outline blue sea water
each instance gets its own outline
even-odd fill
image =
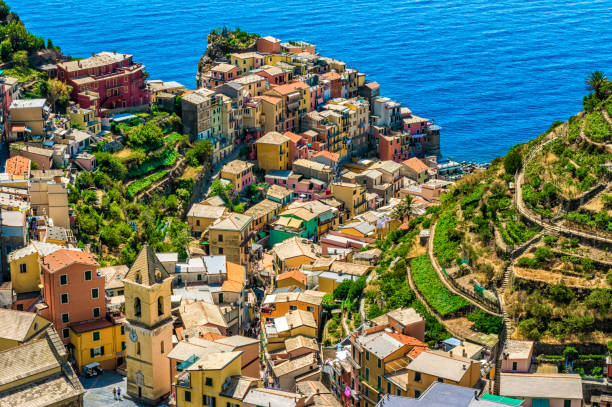
[[[285,0],[207,0],[6,0],[35,34],[51,38],[66,54],[83,57],[102,50],[114,50],[135,54],[134,60],[145,63],[152,79],[175,80],[194,88],[197,63],[205,48],[205,36],[211,29],[225,25],[286,40],[299,39],[315,43],[322,54],[343,60],[381,84],[382,93],[411,108],[414,114],[433,119],[442,126],[442,153],[457,160],[488,161],[506,152],[512,145],[529,140],[547,129],[554,120],[565,120],[580,110],[586,74],[597,68],[612,73],[612,1],[512,0],[415,0],[411,1],[371,0]]]

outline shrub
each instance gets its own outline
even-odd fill
[[[564,281],[562,279],[559,284],[549,286],[548,291],[548,296],[556,302],[565,304],[569,304],[573,300],[575,296],[573,290],[565,285]]]
[[[514,175],[520,167],[522,162],[522,158],[516,147],[514,147],[508,152],[504,159],[504,169],[506,173]]]
[[[502,318],[495,316],[486,314],[483,310],[479,309],[471,313],[466,318],[474,323],[474,328],[479,331],[489,334],[496,334],[500,332],[503,323]]]
[[[368,311],[368,315],[367,316],[370,320],[378,317],[379,316],[383,315],[383,312],[378,305],[378,304],[375,303],[371,305]]]
[[[518,259],[517,264],[518,266],[528,268],[539,268],[540,264],[538,260],[534,258],[528,257],[522,257]]]

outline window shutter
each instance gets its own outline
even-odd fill
[[[93,358],[94,356],[94,351],[92,347],[90,350],[90,357]]]
[[[212,397],[212,407],[216,407],[216,397]]]
[[[104,355],[105,354],[104,350],[104,346],[102,346],[101,349],[101,355]]]

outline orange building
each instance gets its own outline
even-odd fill
[[[68,343],[70,339],[70,325],[79,322],[101,319],[106,316],[105,291],[105,278],[97,273],[98,264],[93,254],[69,249],[61,249],[39,259],[42,274],[41,279],[43,286],[43,307],[40,312],[42,316],[52,321],[64,343]]]

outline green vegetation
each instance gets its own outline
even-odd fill
[[[474,328],[478,331],[483,332],[489,334],[498,334],[501,330],[503,323],[502,318],[495,316],[486,314],[483,310],[479,309],[467,315],[467,320],[474,322]]]
[[[427,255],[423,255],[412,260],[410,265],[414,282],[419,292],[423,295],[430,306],[434,309],[442,316],[446,316],[454,313],[470,305],[468,301],[462,297],[452,294],[440,280],[431,263]]]
[[[594,111],[586,114],[585,126],[584,131],[586,136],[592,140],[600,143],[608,141],[612,136],[612,132],[610,126],[600,111]]]
[[[0,0],[0,57],[4,63],[12,61],[20,64],[27,63],[28,54],[32,54],[45,48],[52,49],[56,49],[50,39],[45,45],[45,40],[41,37],[37,37],[28,31],[20,20],[18,15],[10,10],[8,5],[4,1]]]
[[[136,194],[145,189],[155,182],[161,179],[166,175],[167,171],[165,170],[160,170],[149,176],[135,181],[127,187],[126,193],[129,198],[133,198]]]
[[[258,34],[248,33],[244,31],[237,27],[232,31],[225,27],[214,29],[209,36],[209,43],[212,40],[222,41],[225,45],[233,48],[244,49],[254,45],[254,41],[260,36]]]
[[[434,253],[439,263],[443,266],[449,266],[458,256],[459,245],[463,236],[462,232],[458,230],[456,217],[455,213],[449,211],[440,216],[436,225],[434,240]]]

